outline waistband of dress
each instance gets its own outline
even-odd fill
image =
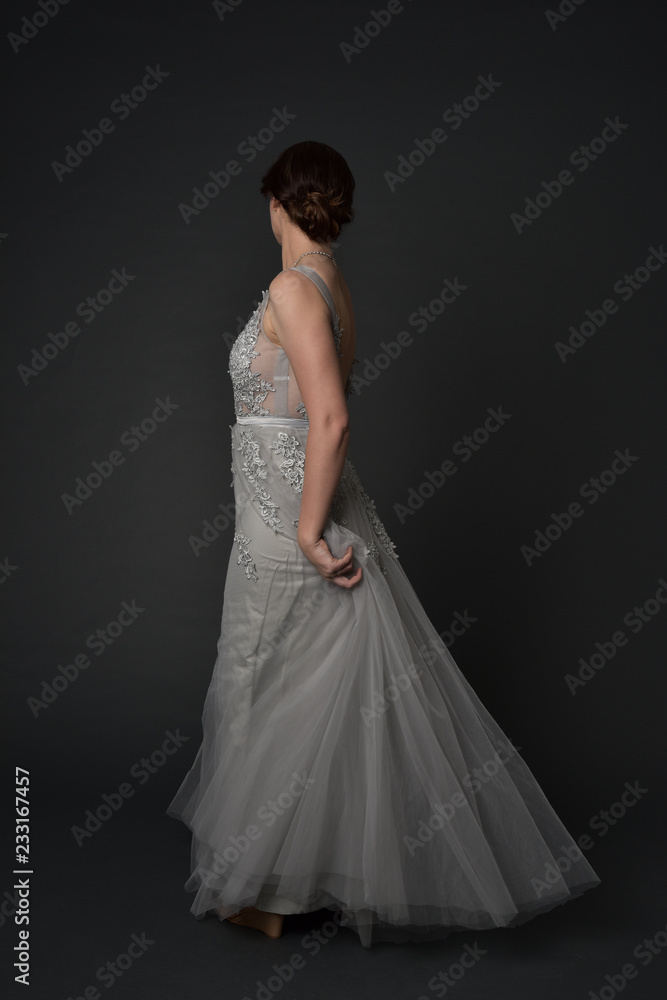
[[[265,425],[269,426],[276,425],[285,425],[295,427],[309,427],[309,420],[302,418],[272,416],[266,416],[244,414],[236,416],[236,423],[244,425],[250,424],[257,425]]]

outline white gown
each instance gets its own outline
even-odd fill
[[[286,354],[263,333],[267,292],[229,354],[236,420],[231,430],[236,517],[215,666],[203,709],[203,740],[195,760],[166,811],[192,829],[191,874],[184,888],[195,893],[190,911],[198,918],[213,910],[222,919],[247,905],[286,914],[330,908],[366,947],[377,941],[444,939],[453,930],[514,926],[580,894],[601,882],[554,811],[529,768],[467,682],[417,598],[374,507],[348,457],[323,535],[334,555],[341,556],[350,543],[363,580],[349,591],[325,581],[302,553],[296,541],[309,421]],[[342,333],[328,286],[314,270],[302,264],[294,268],[314,281],[329,305],[337,349]]]

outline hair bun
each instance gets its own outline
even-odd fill
[[[311,190],[306,193],[304,200],[304,204],[308,204],[321,205],[323,202],[327,204],[329,203],[329,199],[322,191]]]
[[[310,239],[325,241],[339,238],[340,228],[354,218],[352,202],[355,183],[349,167],[341,154],[328,145],[308,140],[289,147],[281,153],[276,161],[262,179],[261,194],[274,196],[286,211],[291,222],[299,226]]]

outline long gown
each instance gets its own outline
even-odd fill
[[[476,695],[427,616],[401,566],[394,547],[348,455],[323,534],[333,554],[340,557],[350,543],[364,577],[348,590],[324,580],[296,542],[309,420],[286,353],[267,338],[263,325],[268,289],[229,353],[236,420],[231,429],[236,530],[226,578],[218,653],[203,710],[203,739],[195,760],[167,810],[192,830],[191,874],[184,887],[195,894],[190,911],[199,919],[210,912],[222,919],[248,905],[288,915],[327,908],[368,947],[377,941],[440,940],[455,930],[514,926],[577,896],[601,882],[554,811],[524,760]],[[341,324],[326,283],[311,267],[296,265],[321,291],[331,312],[332,337],[340,354]]]

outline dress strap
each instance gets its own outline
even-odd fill
[[[319,274],[313,269],[305,265],[295,265],[288,269],[295,269],[301,271],[315,283],[321,292],[330,310],[332,324],[335,328],[337,315],[333,298],[326,284]]]

